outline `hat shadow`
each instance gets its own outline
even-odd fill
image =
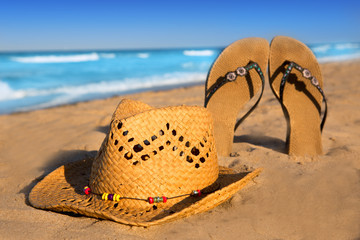
[[[59,167],[63,165],[64,165],[84,159],[93,158],[96,156],[97,151],[72,150],[68,151],[61,151],[55,156],[51,159],[42,167],[38,170],[40,170],[44,172],[39,176],[35,178],[32,182],[20,190],[19,193],[23,193],[25,196],[25,204],[29,206],[31,206],[31,205],[29,201],[29,195],[34,186],[38,183],[50,173],[52,172]]]
[[[186,198],[167,209],[163,209],[161,213],[149,220],[153,221],[161,219],[167,216],[181,211],[187,208],[206,197],[207,195],[215,193],[218,190],[220,190],[242,179],[251,172],[247,171],[246,172],[242,172],[229,174],[230,173],[223,174],[219,174],[219,177],[216,182],[202,190],[202,196],[195,197],[193,196],[186,197]],[[227,202],[231,201],[231,200],[233,196],[231,196],[227,201]]]
[[[259,146],[273,150],[280,153],[286,153],[286,145],[285,141],[282,140],[277,138],[263,135],[256,135],[252,134],[254,135],[246,135],[234,136],[234,143],[248,143],[254,145]]]
[[[106,126],[100,126],[96,127],[96,129],[95,130],[102,133],[107,134],[108,134],[110,130],[110,126],[108,125],[104,125]]]

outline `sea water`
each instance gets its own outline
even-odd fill
[[[211,65],[223,48],[190,48],[184,49],[135,50],[79,51],[35,52],[6,52],[0,53],[0,114],[46,108],[60,105],[142,91],[197,84],[203,84]],[[320,62],[341,61],[360,58],[360,43],[330,43],[328,44],[313,44],[309,45]]]

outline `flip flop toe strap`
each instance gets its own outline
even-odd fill
[[[280,85],[280,102],[283,102],[283,96],[285,84],[292,70],[294,69],[302,73],[302,76],[307,79],[310,80],[311,84],[319,91],[323,98],[323,101],[325,105],[324,114],[321,123],[320,128],[322,132],[326,120],[327,114],[327,103],[324,92],[323,91],[320,86],[318,81],[315,76],[312,76],[311,72],[307,69],[302,67],[294,62],[286,62],[283,64],[288,65],[282,78]],[[320,113],[321,115],[321,110]]]
[[[224,76],[226,77],[219,78],[219,80],[212,86],[206,91],[205,104],[205,108],[211,98],[217,91],[219,89],[227,83],[232,82],[234,82],[237,78],[238,77],[246,77],[253,68],[261,78],[262,86],[261,92],[256,102],[248,112],[240,119],[239,119],[235,125],[234,132],[240,124],[256,107],[258,104],[263,94],[265,82],[264,78],[264,74],[259,66],[256,62],[250,62],[249,64],[243,67],[239,67],[234,71],[229,72]]]

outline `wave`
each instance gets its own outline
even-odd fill
[[[181,65],[183,67],[181,68],[187,69],[185,68],[190,68],[194,67],[194,63],[192,62],[186,62]]]
[[[19,90],[18,91],[11,89],[11,88],[7,83],[0,81],[0,102],[2,101],[18,99],[24,98],[26,95],[25,91]]]
[[[184,55],[189,56],[211,56],[215,53],[214,52],[213,50],[184,50],[183,53]]]
[[[116,56],[116,54],[112,53],[101,53],[100,56],[102,58],[115,58]]]
[[[149,58],[150,54],[148,53],[141,53],[137,54],[137,57],[140,58],[144,59]]]
[[[127,79],[109,82],[103,82],[90,84],[79,86],[64,87],[51,90],[37,91],[36,90],[28,91],[28,94],[33,96],[39,94],[43,95],[46,94],[63,94],[58,96],[47,102],[27,107],[16,109],[19,111],[27,111],[57,106],[83,100],[90,100],[92,97],[87,98],[83,96],[97,94],[109,96],[112,94],[118,94],[131,91],[155,89],[154,88],[171,86],[183,84],[190,84],[203,83],[207,77],[205,73],[174,73],[170,74],[167,74],[160,76],[147,77],[146,82],[139,82],[144,79],[127,78]]]
[[[43,90],[39,89],[14,90],[6,83],[0,81],[0,102],[3,101],[12,100],[30,97],[49,96],[57,96],[49,102],[27,108],[25,110],[29,110],[54,106],[71,102],[72,100],[81,98],[81,96],[98,94],[103,95],[108,95],[139,90],[145,90],[160,87],[193,83],[200,83],[205,81],[206,77],[206,73],[181,73],[172,73],[156,76],[152,76],[145,78],[126,78],[122,80],[109,81],[96,83],[90,83],[85,85],[75,86],[69,86]],[[18,109],[23,110],[25,109]]]
[[[325,44],[327,45],[323,45],[312,47],[311,46],[311,50],[316,53],[326,53],[331,47],[331,45],[329,44]]]
[[[352,49],[356,49],[360,48],[360,44],[356,43],[345,43],[341,44],[337,44],[335,45],[335,49],[340,50]]]
[[[66,55],[53,55],[41,56],[21,57],[12,57],[11,60],[16,62],[25,63],[58,63],[77,62],[97,61],[101,57],[96,53],[88,53],[90,54],[86,54]],[[109,53],[108,56],[110,56]]]
[[[321,57],[317,58],[317,59],[319,63],[336,62],[352,60],[356,59],[360,59],[360,53],[356,53],[354,54],[349,54],[343,55],[331,56]]]

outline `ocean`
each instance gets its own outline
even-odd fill
[[[100,51],[96,50],[82,51],[1,52],[0,53],[0,114],[4,114],[45,108],[82,101],[104,98],[118,95],[143,91],[170,88],[188,85],[203,84],[211,65],[223,48],[188,48],[182,49],[134,50],[112,50]],[[360,43],[324,43],[308,45],[321,63],[335,61],[342,61],[360,58]]]

